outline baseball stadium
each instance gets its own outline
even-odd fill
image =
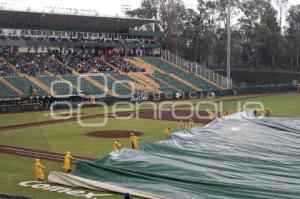
[[[237,10],[248,13],[248,9],[257,5],[251,1],[197,1],[197,12],[179,0],[165,1],[142,0],[140,8],[126,10],[126,15],[113,17],[69,11],[65,13],[48,10],[39,11],[11,9],[0,5],[0,199],[63,199],[84,198],[129,199],[133,198],[166,199],[219,199],[274,198],[295,199],[300,197],[300,83],[299,53],[300,49],[300,4],[291,6],[287,11],[286,24],[281,26],[277,17],[276,5],[267,0],[258,0],[264,10],[260,21],[246,21],[247,15],[238,17],[245,20],[234,21],[235,25],[217,26],[222,10],[230,16]],[[249,38],[244,30],[263,24],[258,29],[254,28]],[[215,9],[214,16],[208,19],[203,13],[213,15],[210,9]],[[273,28],[273,20],[279,29]]]

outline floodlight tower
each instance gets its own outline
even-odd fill
[[[228,0],[228,6],[227,4],[228,9],[227,30],[227,83],[227,89],[230,89],[231,85],[230,86],[231,82],[230,80],[231,76],[231,0]]]
[[[125,16],[127,12],[131,10],[131,5],[127,4],[123,4],[122,7],[122,11],[124,14]]]

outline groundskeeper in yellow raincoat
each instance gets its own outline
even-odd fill
[[[265,115],[266,117],[270,117],[272,113],[272,110],[270,108],[266,108],[265,111]]]
[[[228,110],[227,111],[228,115],[232,115],[233,113],[234,112],[230,109]]]
[[[36,159],[35,162],[35,166],[34,164],[35,168],[35,176],[38,181],[42,181],[45,180],[45,175],[44,177],[43,169],[45,169],[45,166],[42,165],[40,161],[40,159]]]
[[[183,129],[185,127],[185,123],[181,120],[178,125],[179,129]]]
[[[194,128],[195,126],[195,124],[193,120],[191,119],[190,118],[189,124],[189,128]]]
[[[169,139],[171,131],[170,132],[170,128],[166,128],[164,131],[164,139]]]
[[[114,151],[118,151],[121,150],[122,146],[118,138],[114,140],[113,145],[113,149]]]
[[[208,119],[210,122],[214,120],[214,114],[213,113],[209,111],[208,114]]]
[[[130,139],[131,143],[131,147],[132,149],[136,149],[140,146],[138,144],[138,140],[140,140],[140,138],[139,138],[132,133],[131,134]]]
[[[71,156],[71,152],[69,151],[67,151],[65,156],[64,157],[64,161],[63,170],[64,168],[67,172],[71,172],[71,160],[74,160],[75,158]]]

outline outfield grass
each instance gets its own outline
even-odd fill
[[[50,111],[38,111],[34,112],[26,112],[14,113],[4,114],[0,114],[0,126],[14,125],[18,124],[29,123],[39,122],[46,121],[54,120],[55,119],[50,116]],[[102,114],[103,112],[103,108],[99,107],[95,108],[82,108],[81,112],[85,114],[84,116],[96,114]],[[66,112],[69,110],[67,109],[57,109],[52,112],[54,113],[61,113]],[[77,109],[73,109],[73,112],[78,110]]]
[[[69,196],[65,194],[60,193],[43,191],[38,189],[34,189],[29,187],[22,187],[18,185],[20,182],[27,181],[35,180],[34,177],[34,160],[31,158],[22,157],[18,156],[18,157],[11,155],[0,154],[1,161],[0,162],[0,193],[4,193],[17,195],[30,197],[38,199],[38,198],[43,199],[67,199],[78,198],[80,197]],[[61,164],[55,162],[47,161],[41,161],[44,165],[53,170],[61,170]],[[112,194],[112,196],[101,197],[101,198],[114,199],[122,199],[123,196],[114,193],[95,191],[90,191],[98,194]],[[46,170],[44,174],[48,174],[48,170]],[[87,190],[81,188],[79,190]],[[71,188],[75,190],[77,188]]]
[[[59,153],[63,153],[67,150],[69,150],[76,155],[98,159],[112,150],[112,145],[113,139],[109,138],[98,138],[84,135],[87,133],[92,131],[113,130],[130,130],[143,132],[142,140],[153,142],[163,139],[163,130],[168,127],[177,131],[177,122],[156,120],[143,119],[135,120],[136,119],[128,120],[124,120],[110,119],[107,125],[103,127],[92,127],[90,128],[79,126],[77,122],[73,122],[62,124],[53,125],[7,131],[0,133],[0,144],[4,145],[15,146],[46,151],[50,151]],[[129,138],[125,138],[121,139],[121,142],[125,147],[129,147]],[[100,123],[102,119],[95,119],[94,120],[90,120],[87,122]]]
[[[247,102],[259,102],[263,104],[265,108],[271,108],[272,110],[272,114],[278,116],[299,117],[300,115],[300,94],[298,93],[288,93],[284,94],[274,94],[259,96],[246,96],[228,97],[211,100],[217,102],[218,105],[223,104],[225,110],[231,109],[232,111],[236,112],[238,108],[238,102],[240,102],[242,106]],[[211,106],[205,105],[201,105],[200,110],[210,109],[213,107]],[[195,105],[200,100],[194,100],[192,101]],[[250,105],[249,107],[251,108],[256,107]],[[182,108],[180,109],[184,109],[186,108]]]
[[[109,153],[112,149],[111,145],[114,139],[97,138],[84,135],[91,131],[114,130],[126,130],[141,131],[144,135],[140,137],[145,141],[154,142],[162,139],[162,132],[164,128],[170,127],[172,131],[177,131],[177,122],[159,120],[141,119],[120,120],[116,119],[109,119],[108,125],[101,127],[82,127],[76,122],[71,122],[52,125],[6,131],[0,132],[0,144],[54,152],[63,153],[67,150],[71,150],[72,153],[76,155],[98,159]],[[18,185],[18,182],[33,179],[33,159],[15,156],[0,154],[0,181],[0,192],[30,196],[36,198],[68,198],[63,195],[35,190],[28,188],[23,188]],[[296,93],[260,96],[243,96],[209,99],[218,103],[223,103],[225,110],[230,109],[235,111],[239,100],[242,104],[248,101],[258,101],[263,103],[265,107],[270,107],[273,111],[273,115],[288,116],[300,116],[300,94]],[[0,126],[40,121],[51,120],[51,118],[43,116],[49,112],[32,112],[34,113],[4,114],[0,114]],[[103,113],[103,108],[85,108],[82,112],[89,114],[96,114]],[[61,170],[61,164],[48,161],[43,161],[45,165],[49,168],[57,170]],[[99,118],[83,121],[87,123],[100,123],[104,119]],[[120,140],[125,147],[129,147],[129,138]],[[190,100],[194,108],[197,102],[207,100],[205,99]],[[204,105],[199,108],[203,111],[211,106]],[[117,195],[115,196],[106,198],[110,199],[121,198],[121,196]],[[143,106],[142,109],[152,108],[150,106]],[[177,109],[189,109],[186,107],[177,107]],[[172,103],[163,107],[171,107]]]

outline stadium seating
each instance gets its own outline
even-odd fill
[[[53,53],[39,55],[19,53],[3,54],[1,59],[2,67],[2,77],[11,84],[10,87],[2,83],[0,88],[4,88],[1,97],[19,95],[23,92],[25,96],[32,95],[37,95],[44,96],[49,95],[52,82],[57,81],[66,81],[70,83],[59,83],[55,84],[52,94],[61,95],[65,95],[69,94],[74,95],[82,94],[89,95],[102,95],[107,88],[108,90],[108,96],[129,95],[133,87],[135,93],[146,92],[180,92],[199,91],[202,89],[206,91],[217,90],[215,86],[195,75],[172,65],[157,57],[129,58],[125,58],[119,55],[99,56],[88,54],[76,53],[64,55],[60,55]],[[102,76],[82,76],[80,88],[78,86],[78,77],[81,73],[100,74],[104,74],[107,79],[107,86]],[[121,80],[129,81],[131,83],[118,83],[113,91],[114,82]],[[72,88],[72,92],[70,93],[70,84]]]
[[[46,92],[35,85],[33,84],[25,78],[18,75],[14,75],[16,76],[8,76],[3,78],[12,84],[12,85],[21,91],[26,95],[47,95],[47,93]]]
[[[0,80],[0,89],[1,93],[0,91],[1,95],[2,95],[2,94],[6,96],[4,97],[16,97],[19,95],[11,89],[1,81],[1,78]]]
[[[60,76],[52,76],[48,74],[41,72],[35,77],[39,80],[50,88],[51,88],[51,84],[56,81],[60,81],[57,83],[53,84],[53,93],[57,95],[65,95],[69,94],[70,88],[69,89],[69,84],[65,83],[59,83],[61,82],[65,79],[61,78],[58,77]],[[71,94],[73,94],[77,91],[76,90],[72,92]]]
[[[202,89],[203,90],[208,91],[219,90],[217,87],[202,79],[194,74],[188,72],[182,69],[180,69],[166,62],[159,58],[155,57],[143,57],[142,59],[147,62],[164,71],[167,73],[174,74],[180,78],[185,80],[189,82],[195,86]]]
[[[145,92],[161,92],[160,87],[159,89],[159,84],[143,73],[139,73],[141,72],[137,73],[128,73],[128,76],[135,80],[141,87],[140,89],[144,91]]]
[[[143,62],[136,58],[130,58],[132,59],[127,59],[130,64],[143,70],[148,73],[154,73],[155,70],[153,66],[152,68],[152,65],[148,64],[145,62]]]
[[[78,94],[91,95],[102,95],[104,91],[101,90],[94,85],[87,81],[84,77],[80,77],[69,74],[65,75],[62,75],[61,77],[66,80],[70,82],[73,86],[74,84],[74,89]],[[80,80],[80,85],[78,84],[79,82]]]
[[[115,84],[115,87],[113,86],[115,82],[115,80],[108,74],[103,75],[105,76],[96,76],[92,78],[96,80],[96,81],[104,85],[106,84],[108,88],[109,89],[113,91],[118,95],[116,96],[125,95],[129,95],[130,93],[130,89],[123,84]],[[107,81],[107,84],[104,82]],[[115,79],[118,80],[120,79]]]
[[[181,92],[185,92],[192,91],[191,88],[186,85],[181,83],[169,75],[165,73],[154,73],[153,76],[164,81],[165,82],[181,91]]]
[[[169,84],[165,81],[159,78],[157,74],[158,74],[160,73],[156,73],[152,74],[146,74],[155,81],[156,81],[159,86],[160,86],[160,90],[164,92],[172,92],[176,93],[177,92],[181,92],[181,90],[177,88],[178,87],[170,84]]]

